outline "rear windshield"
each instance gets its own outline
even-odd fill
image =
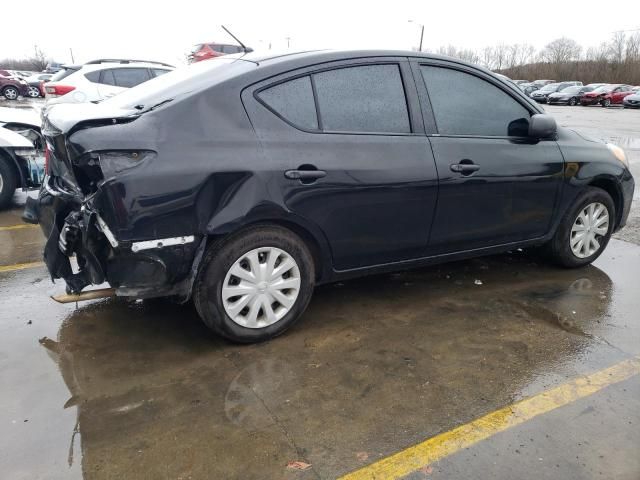
[[[69,76],[73,73],[74,73],[79,69],[71,68],[65,68],[67,69],[63,69],[56,73],[51,76],[50,81],[55,82],[59,81]]]
[[[255,63],[237,59],[242,55],[228,55],[182,67],[138,85],[103,102],[116,108],[127,109],[135,108],[143,110],[192,92],[200,91],[256,67]]]

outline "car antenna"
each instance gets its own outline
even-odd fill
[[[250,53],[254,50],[252,48],[248,47],[242,42],[232,33],[223,25],[221,25],[221,28],[227,33],[242,47],[245,53]]]

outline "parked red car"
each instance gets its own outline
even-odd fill
[[[195,45],[188,57],[189,63],[194,63],[200,61],[209,59],[228,54],[242,53],[246,50],[241,46],[229,44],[221,44],[213,42],[211,43],[204,43]]]
[[[583,106],[599,104],[604,107],[608,107],[612,105],[618,105],[622,104],[625,97],[633,93],[632,86],[620,84],[608,84],[586,93],[580,98],[580,102]]]

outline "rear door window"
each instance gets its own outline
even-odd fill
[[[322,130],[337,132],[402,133],[411,133],[407,104],[399,66],[395,64],[367,65],[341,68],[317,73],[313,75]]]
[[[147,68],[120,68],[118,69],[113,69],[113,73],[117,87],[118,86],[126,88],[131,88],[150,79]]]
[[[317,116],[310,77],[306,76],[284,82],[268,88],[259,92],[258,96],[260,100],[279,116],[288,122],[299,128],[307,130],[318,130],[318,125]]]
[[[114,77],[113,73],[113,69],[105,69],[107,70],[102,70],[100,73],[100,78],[99,83],[107,85],[116,86],[115,78]]]
[[[172,70],[157,68],[150,69],[151,70],[154,77],[157,77],[167,73],[171,71]]]
[[[428,91],[439,134],[446,135],[477,136],[527,136],[530,113],[525,107],[504,91],[491,83],[472,74],[449,68],[421,65],[421,72]]]

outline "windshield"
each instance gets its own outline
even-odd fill
[[[555,83],[551,84],[549,84],[541,88],[540,91],[548,92],[551,91],[551,92],[555,91],[558,87],[559,84]]]
[[[601,93],[607,93],[612,91],[615,87],[610,85],[606,85],[595,89],[594,92]]]
[[[571,86],[573,87],[568,87],[563,90],[562,93],[569,94],[573,94],[581,92],[579,91],[584,87],[575,86]]]
[[[78,68],[65,68],[51,76],[50,81],[54,82],[59,81],[67,77],[78,70]]]
[[[102,102],[116,108],[125,109],[136,108],[140,110],[145,110],[171,100],[178,96],[198,91],[230,78],[251,68],[255,68],[256,64],[252,62],[239,60],[242,55],[228,55],[178,68],[170,72],[138,85]]]

